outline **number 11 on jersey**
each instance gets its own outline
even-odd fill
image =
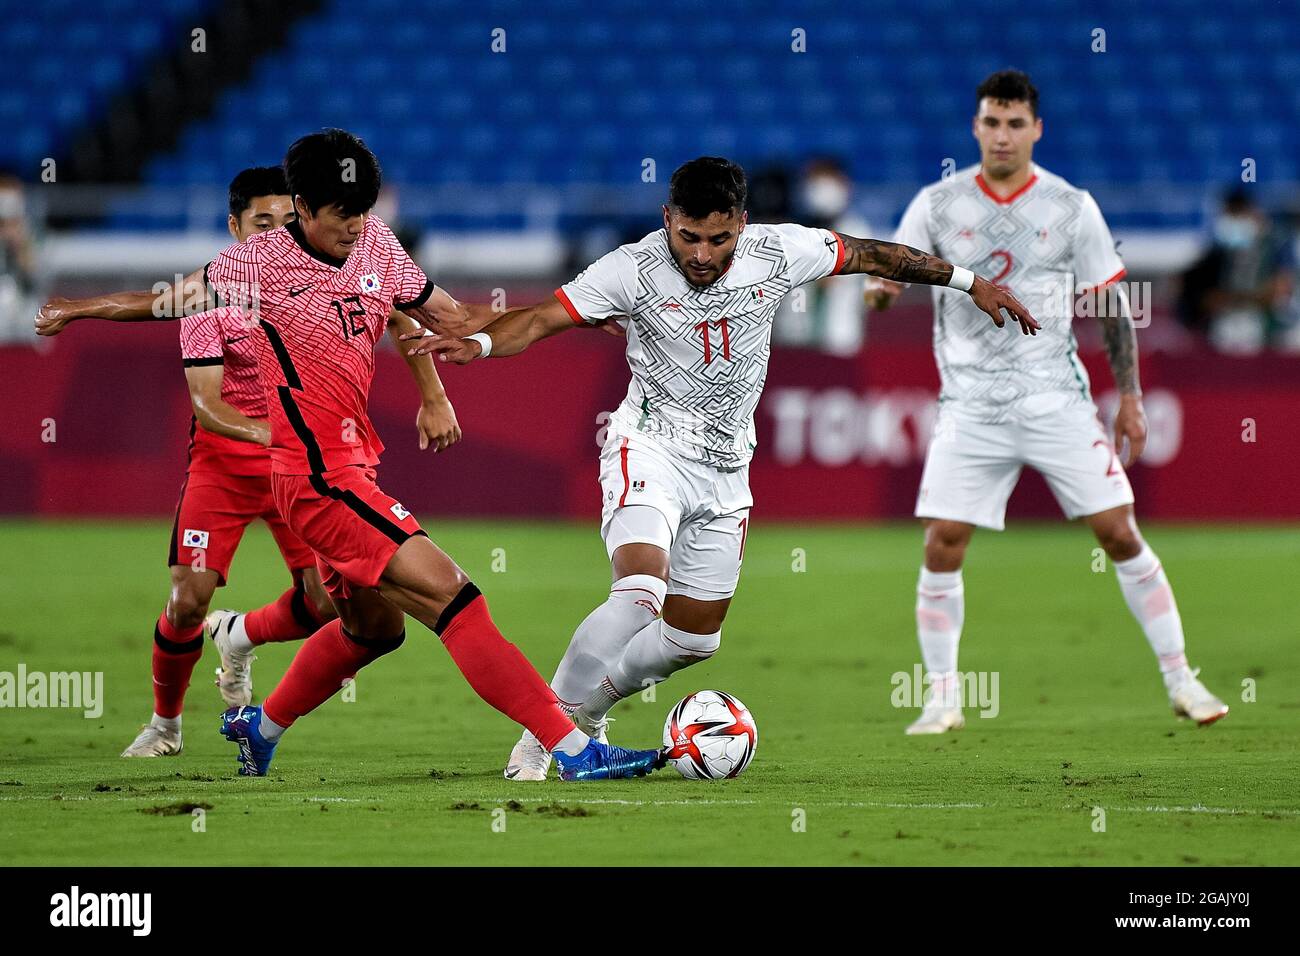
[[[722,358],[730,361],[729,333],[728,318],[722,318],[715,322],[703,321],[694,326],[695,330],[700,332],[703,340],[704,361],[707,366],[712,360],[712,348],[710,339],[711,327],[715,325],[721,330]]]

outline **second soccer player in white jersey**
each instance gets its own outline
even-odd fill
[[[1002,326],[1004,309],[1025,334],[1036,332],[1038,324],[1011,294],[933,255],[893,243],[867,240],[795,224],[747,224],[745,172],[725,159],[703,156],[675,170],[663,214],[664,228],[604,256],[544,303],[498,315],[483,306],[459,306],[464,315],[437,316],[442,329],[485,329],[464,338],[430,336],[417,347],[462,364],[479,357],[514,355],[538,339],[569,329],[628,317],[626,355],[633,376],[626,397],[611,418],[601,457],[602,533],[614,573],[609,597],[580,624],[551,684],[561,703],[592,736],[603,737],[607,712],[619,699],[717,652],[722,625],[738,581],[752,505],[747,472],[755,441],[753,416],[766,377],[773,317],[782,297],[801,284],[837,274],[863,273],[952,288],[981,314]],[[513,750],[505,772],[510,779],[545,780],[551,757],[529,733]]]
[[[1032,149],[1042,133],[1037,91],[1024,73],[1010,70],[993,74],[978,88],[973,133],[981,148],[981,162],[923,189],[907,207],[895,240],[993,274],[994,281],[1013,290],[1044,323],[1034,339],[999,334],[963,296],[934,292],[934,349],[941,376],[940,409],[929,448],[915,512],[925,523],[925,556],[917,588],[917,629],[929,685],[921,716],[906,729],[909,734],[938,734],[963,726],[956,652],[965,616],[961,565],[975,527],[1003,530],[1006,503],[1025,465],[1043,474],[1068,519],[1083,517],[1115,566],[1121,591],[1156,655],[1174,712],[1207,725],[1225,715],[1229,709],[1205,688],[1187,664],[1181,620],[1167,575],[1135,524],[1132,490],[1119,457],[1127,440],[1130,465],[1141,454],[1147,431],[1138,379],[1135,335],[1127,298],[1118,282],[1126,273],[1097,204],[1089,194],[1032,163]],[[1072,330],[1075,303],[1080,294],[1093,297],[1120,400],[1113,441],[1101,428]],[[899,283],[869,279],[867,302],[878,309],[887,307],[903,288]]]

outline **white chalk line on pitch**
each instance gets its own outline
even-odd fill
[[[868,801],[794,801],[685,799],[681,800],[658,800],[538,798],[497,798],[496,803],[510,802],[547,804],[554,803],[628,805],[626,806],[757,805],[800,807],[852,808],[873,808],[916,810],[941,809],[998,809],[1011,811],[1024,810],[1031,811],[1045,809],[1040,808],[966,802],[956,803],[923,803]],[[1145,813],[1203,813],[1223,815],[1277,815],[1300,816],[1300,809],[1287,808],[1258,810],[1239,808],[1209,807],[1201,805],[1185,806],[1152,806],[1138,807],[1103,807],[1106,811]],[[1076,811],[1081,807],[1067,806],[1061,810]]]
[[[659,800],[556,798],[516,798],[497,798],[494,802],[500,804],[512,802],[524,804],[554,804],[641,806],[748,806],[759,805],[789,807],[803,806],[853,808],[943,809],[988,809],[991,805],[972,803],[897,803],[846,801],[842,802],[798,801],[794,802],[780,801],[735,799],[731,800],[698,799]]]
[[[960,803],[860,801],[775,801],[752,799],[648,799],[642,800],[611,798],[510,798],[481,799],[488,803],[603,805],[640,807],[645,806],[767,806],[922,810],[993,809],[1024,812],[1040,811],[1046,808],[965,802]],[[1108,812],[1141,813],[1193,813],[1236,816],[1300,816],[1300,808],[1252,809],[1198,805],[1101,806]],[[161,793],[147,793],[107,797],[97,797],[82,795],[0,795],[0,802],[44,801],[49,802],[125,802],[166,799]],[[301,797],[289,794],[256,794],[257,801],[308,803],[385,803],[384,797],[354,798],[335,796],[315,796]],[[1077,811],[1088,807],[1064,806],[1061,811]]]
[[[79,802],[83,801],[104,802],[125,802],[145,800],[166,800],[170,798],[168,793],[151,792],[138,794],[104,797],[59,794],[46,796],[26,795],[0,795],[0,802],[42,801],[47,802]],[[254,795],[257,801],[287,801],[307,803],[331,802],[338,803],[375,803],[382,802],[382,798],[353,798],[334,796],[317,796],[301,797],[290,794],[274,794],[261,793]],[[187,802],[182,799],[175,802]]]
[[[1300,816],[1300,809],[1288,808],[1253,810],[1238,808],[1209,807],[1200,804],[1189,806],[1102,807],[1101,808],[1110,812],[1174,813],[1203,813],[1225,815],[1275,815]]]

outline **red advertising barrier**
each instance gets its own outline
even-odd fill
[[[6,412],[0,435],[0,513],[68,515],[162,515],[171,512],[183,476],[189,409],[174,326],[162,323],[123,328],[84,321],[53,341],[1,349],[0,405]],[[603,420],[625,392],[628,374],[618,340],[598,332],[577,331],[540,344],[522,356],[443,370],[465,434],[463,443],[438,456],[417,450],[413,424],[417,395],[398,354],[384,346],[371,399],[371,414],[388,446],[380,474],[385,486],[419,514],[595,517],[599,512],[596,459]],[[921,344],[885,342],[845,360],[796,349],[776,350],[757,420],[760,443],[751,476],[758,511],[764,518],[885,518],[911,515],[933,411],[937,378],[930,350]],[[1151,353],[1141,359],[1152,434],[1147,455],[1131,472],[1141,516],[1164,519],[1297,519],[1300,504],[1300,359],[1273,355],[1251,358]],[[1010,505],[1011,518],[1059,515],[1042,479],[1027,472]],[[1111,380],[1102,355],[1084,355],[1104,408]]]

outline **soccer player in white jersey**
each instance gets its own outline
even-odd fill
[[[963,726],[956,653],[965,614],[961,565],[975,527],[1003,530],[1006,502],[1026,464],[1043,474],[1068,519],[1083,517],[1115,566],[1121,591],[1156,655],[1174,712],[1207,725],[1225,715],[1229,709],[1206,689],[1187,665],[1181,620],[1167,576],[1135,524],[1132,490],[1119,458],[1127,441],[1127,465],[1139,457],[1148,435],[1138,378],[1135,335],[1127,297],[1119,284],[1126,273],[1097,204],[1089,194],[1032,163],[1032,149],[1042,134],[1037,92],[1024,72],[1009,70],[990,75],[978,89],[973,133],[981,149],[981,163],[924,188],[906,209],[895,240],[994,275],[994,281],[1014,291],[1044,323],[1033,340],[999,333],[961,296],[934,291],[934,348],[941,376],[940,409],[929,448],[915,512],[924,521],[924,558],[917,589],[916,620],[928,687],[921,716],[906,729],[908,734],[937,734]],[[1112,442],[1100,425],[1071,326],[1077,294],[1093,296],[1120,401]],[[899,283],[869,278],[866,299],[876,309],[886,308],[903,288]]]
[[[755,438],[753,416],[766,377],[773,317],[783,296],[801,284],[836,274],[864,273],[953,288],[999,326],[1005,309],[1026,335],[1037,330],[1036,322],[1009,292],[931,255],[898,244],[861,239],[795,224],[747,224],[745,172],[725,159],[704,156],[674,172],[661,230],[605,255],[544,303],[499,315],[484,306],[455,306],[466,314],[437,316],[443,328],[485,329],[464,338],[428,337],[418,348],[462,364],[478,357],[515,355],[536,340],[570,328],[628,317],[626,355],[633,376],[626,397],[611,418],[601,457],[602,532],[614,574],[609,597],[579,625],[551,686],[576,723],[601,738],[608,711],[619,699],[717,652],[725,615],[737,585],[752,501],[747,478]],[[507,764],[508,779],[544,780],[551,758],[531,734],[524,734]]]

